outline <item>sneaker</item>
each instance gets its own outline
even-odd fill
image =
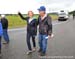
[[[36,50],[35,46],[32,51],[35,52],[33,51],[37,51]]]
[[[40,48],[38,51],[39,53],[43,51],[41,50]]]
[[[3,42],[3,44],[9,44],[9,42]]]
[[[32,53],[32,51],[28,51],[27,54],[28,55]]]
[[[40,56],[45,56],[47,54],[42,52],[41,51]]]

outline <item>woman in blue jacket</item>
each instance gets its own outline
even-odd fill
[[[0,57],[1,55],[1,37],[3,33],[2,25],[0,21]]]
[[[28,50],[27,54],[29,54],[33,51],[35,51],[36,46],[35,37],[37,33],[37,22],[35,18],[33,17],[34,15],[32,11],[28,11],[28,17],[23,17],[23,16],[20,12],[18,13],[21,18],[26,21],[27,21],[27,41],[26,39],[29,52]],[[32,38],[33,48],[34,49],[31,48],[30,39],[31,38]]]

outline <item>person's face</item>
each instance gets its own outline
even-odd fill
[[[28,11],[28,15],[30,18],[34,16],[32,15],[34,15],[32,11]]]
[[[43,17],[45,15],[45,11],[39,11],[39,15]]]

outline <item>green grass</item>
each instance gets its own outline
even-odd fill
[[[9,24],[9,28],[13,28],[20,27],[24,27],[26,25],[26,21],[22,20],[19,16],[7,16],[7,17]]]
[[[58,19],[58,15],[54,14],[56,15],[51,15],[50,13],[50,15],[52,19],[53,20],[57,20]]]
[[[24,27],[26,26],[26,21],[22,20],[18,15],[9,15],[11,16],[6,16],[8,20],[9,24],[9,28],[13,28]],[[59,16],[55,15],[50,14],[50,15],[52,19],[53,20],[55,20],[59,18],[57,17]],[[35,18],[39,17],[37,16],[39,15],[35,15]],[[25,14],[25,16],[26,16],[26,15]]]

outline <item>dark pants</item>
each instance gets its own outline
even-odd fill
[[[75,16],[73,16],[73,21],[75,18]]]
[[[45,38],[49,36],[47,35],[45,35],[39,34],[39,46],[43,53],[46,53],[47,46],[47,42],[48,38]]]
[[[1,52],[1,35],[0,37],[0,54]]]
[[[9,42],[9,38],[7,29],[3,29],[3,36],[5,41],[8,42]]]
[[[30,35],[32,34],[27,33],[27,41],[28,49],[31,50],[32,50],[30,40],[31,37],[32,39],[33,47],[36,47],[35,39],[35,35]]]

